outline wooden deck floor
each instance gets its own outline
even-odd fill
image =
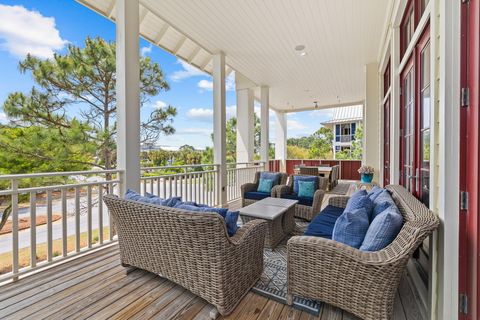
[[[163,319],[207,319],[213,307],[203,300],[171,282],[153,274],[140,270],[135,270],[128,275],[120,264],[118,246],[114,244],[73,260],[0,287],[0,319]],[[320,315],[316,317],[250,292],[241,302],[231,315],[222,319],[281,319],[352,320],[357,318],[335,307],[324,305]],[[405,320],[424,319],[423,314],[416,305],[414,296],[406,280],[407,275],[399,288],[395,304],[395,320]]]
[[[135,270],[127,275],[120,263],[117,244],[108,247],[66,263],[6,285],[0,288],[0,319],[169,319],[207,319],[212,306],[174,283],[142,270]],[[268,299],[250,292],[241,302],[231,315],[222,319],[284,319],[351,320],[357,318],[337,308],[327,305],[323,307],[320,316],[316,317]],[[421,314],[415,309],[414,298],[405,280],[399,290],[395,304],[395,319],[402,320],[422,319]]]

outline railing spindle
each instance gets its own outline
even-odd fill
[[[30,265],[32,268],[36,267],[37,260],[36,255],[36,192],[32,191],[31,193],[30,191]]]
[[[18,280],[19,264],[19,250],[18,227],[18,180],[14,179],[11,182],[12,195],[11,197],[12,201],[11,205],[12,205],[11,211],[12,221],[12,271],[14,280]]]
[[[98,233],[99,245],[103,244],[103,228],[104,230],[103,223],[103,187],[100,183],[97,187],[98,197],[98,224],[99,228]]]
[[[92,247],[92,220],[92,187],[88,185],[87,190],[87,241],[88,249]]]
[[[68,190],[62,187],[61,192],[61,204],[62,226],[62,255],[63,257],[67,257],[68,253],[68,245],[67,218],[67,194]]]
[[[75,190],[75,250],[77,253],[80,252],[81,247],[80,238],[80,191],[79,187],[76,187]]]
[[[52,221],[52,191],[48,189],[47,194],[47,262],[51,262],[53,258],[53,242]]]

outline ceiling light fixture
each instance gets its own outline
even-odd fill
[[[303,57],[304,56],[307,54],[305,50],[305,45],[298,45],[294,47],[296,48],[295,49],[299,55]]]

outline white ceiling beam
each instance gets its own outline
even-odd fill
[[[190,63],[194,60],[196,56],[199,52],[201,49],[200,45],[199,47],[198,45],[192,52],[188,58],[187,59],[188,62]]]
[[[213,58],[210,55],[205,58],[205,59],[199,66],[201,70],[204,70],[205,68],[211,60]]]
[[[115,12],[116,2],[116,0],[112,0],[106,12],[107,12],[107,15],[109,19],[113,19],[112,18]]]
[[[323,105],[316,107],[312,105],[313,106],[305,107],[296,107],[293,109],[278,109],[286,113],[291,113],[305,111],[310,111],[321,110],[340,107],[347,107],[357,105],[363,105],[364,101],[362,99],[361,101],[357,101],[344,103],[335,104]]]
[[[225,74],[226,72],[226,77],[228,77],[233,70],[231,67],[227,66],[226,69]]]
[[[177,43],[175,47],[172,51],[174,55],[176,55],[183,45],[187,39],[186,35],[185,37],[184,35]]]
[[[144,8],[146,7],[140,6],[139,23],[140,28],[141,30],[141,26],[148,13],[148,9]]]
[[[158,45],[160,45],[160,41],[161,41],[164,35],[165,35],[169,28],[170,27],[168,23],[164,22],[164,24],[160,30],[154,41]]]

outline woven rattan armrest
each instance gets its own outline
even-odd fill
[[[289,258],[290,260],[290,254],[296,251],[302,252],[302,256],[304,252],[314,253],[320,261],[328,260],[329,265],[341,264],[347,260],[369,266],[391,265],[397,260],[402,258],[400,255],[390,258],[385,254],[384,250],[373,252],[365,252],[336,241],[320,237],[306,236],[293,236],[288,242],[287,249]],[[299,263],[298,259],[301,259],[301,255],[296,257],[291,262],[289,259],[289,263]]]
[[[236,245],[240,245],[246,241],[253,236],[257,236],[260,234],[266,234],[267,225],[266,221],[259,219],[255,219],[257,220],[252,220],[243,225],[235,234],[234,236],[229,238],[230,242]]]
[[[336,196],[329,198],[328,204],[332,206],[343,208],[345,208],[349,198],[348,196]]]
[[[313,200],[312,209],[312,213],[315,214],[320,213],[324,196],[325,194],[325,190],[321,190],[319,189],[315,191]]]
[[[256,191],[258,187],[257,184],[258,183],[246,183],[241,186],[241,190],[242,198],[244,198],[245,193],[248,192]]]
[[[280,185],[282,186],[277,186],[275,187],[276,193],[276,197],[280,197],[279,198],[283,195],[290,194],[292,193],[292,187],[291,187],[287,185]]]

